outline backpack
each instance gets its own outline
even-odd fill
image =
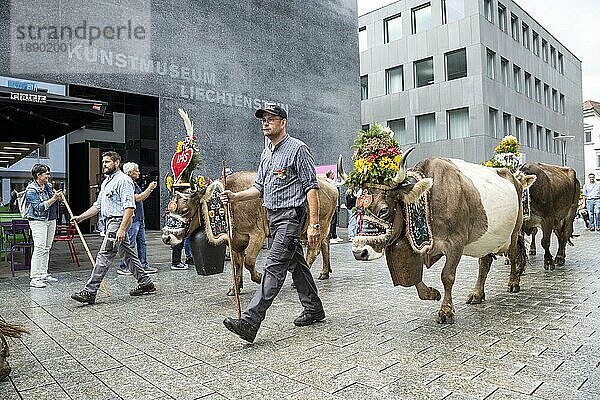
[[[28,205],[27,205],[25,193],[26,193],[26,190],[17,193],[17,202],[19,211],[22,217],[23,218],[27,218]]]

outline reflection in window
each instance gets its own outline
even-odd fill
[[[505,86],[509,86],[509,76],[508,65],[509,63],[507,59],[501,58],[501,68],[502,82]]]
[[[542,39],[542,58],[544,62],[548,62],[548,43],[545,41],[547,40]]]
[[[498,3],[498,13],[499,27],[502,31],[507,32],[507,22],[506,7],[500,3]]]
[[[542,127],[538,125],[536,129],[536,147],[539,151],[540,150],[543,148],[543,129]]]
[[[367,50],[367,44],[368,46],[367,39],[367,31],[366,27],[363,27],[359,28],[359,52],[361,52]]]
[[[529,27],[526,23],[524,23],[523,21],[522,26],[522,42],[524,47],[528,49],[530,49]]]
[[[497,125],[498,112],[499,111],[490,107],[489,110],[489,126],[490,134],[492,137],[499,138],[499,133]]]
[[[414,66],[415,80],[416,87],[420,87],[429,85],[434,83],[433,58],[431,57],[426,59],[414,62]]]
[[[422,32],[432,27],[431,4],[427,3],[412,9],[412,33],[414,34]]]
[[[526,141],[525,145],[533,148],[533,125],[531,122],[527,122],[527,126]]]
[[[400,14],[397,15],[384,20],[384,43],[388,43],[395,40],[402,38],[402,19]]]
[[[361,76],[360,81],[361,79],[361,100],[365,100],[368,99],[368,75],[363,75],[365,76]]]
[[[513,39],[518,42],[519,40],[519,21],[518,17],[514,14],[511,13],[511,34]]]
[[[387,122],[387,126],[394,132],[394,138],[398,141],[400,145],[402,145],[406,144],[405,121],[405,119],[394,119],[396,120],[391,120]]]
[[[537,56],[539,56],[539,36],[537,32],[533,31],[532,32],[533,49],[533,53]]]
[[[530,74],[527,72],[524,73],[525,78],[524,82],[525,88],[525,93],[528,98],[532,98],[532,89],[531,74]]]
[[[493,4],[492,0],[484,0],[484,10],[485,16],[488,21],[492,23],[494,22],[493,15]]]
[[[558,64],[559,72],[564,75],[564,58],[562,53],[558,52]]]
[[[559,104],[560,109],[560,113],[563,115],[565,115],[565,98],[564,94],[560,94],[560,106]]]
[[[391,68],[386,70],[386,94],[391,94],[403,91],[403,66],[397,66],[399,67]]]
[[[435,133],[435,113],[430,114],[422,115],[416,117],[417,129],[417,139],[418,143],[422,143],[435,141],[436,138]]]
[[[515,118],[515,136],[519,142],[522,142],[523,140],[523,120],[519,118]]]
[[[460,108],[462,109],[450,110],[447,112],[448,122],[448,138],[450,139],[468,137],[469,135],[469,117],[468,108]]]
[[[503,116],[503,132],[505,136],[510,135],[511,133],[511,115],[506,113],[504,113]]]
[[[513,76],[514,88],[519,94],[522,90],[521,85],[521,70],[519,66],[513,65]]]
[[[465,14],[464,9],[464,0],[442,0],[442,23],[445,24],[464,18]]]
[[[486,56],[487,60],[487,76],[491,79],[495,79],[495,54],[492,50],[488,49],[487,50]]]
[[[467,70],[466,49],[463,48],[452,52],[446,53],[445,57],[446,61],[446,79],[451,80],[466,77],[467,75]]]

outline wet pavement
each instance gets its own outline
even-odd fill
[[[566,265],[553,271],[543,270],[543,253],[532,257],[521,282],[521,292],[516,294],[506,292],[509,268],[500,259],[494,262],[487,281],[485,303],[470,306],[464,303],[474,284],[477,271],[477,260],[464,257],[459,266],[453,292],[456,311],[455,325],[439,325],[434,321],[441,302],[419,300],[414,288],[393,287],[384,259],[362,264],[353,260],[348,241],[332,245],[332,274],[330,280],[317,282],[327,315],[326,321],[307,327],[295,327],[292,321],[302,310],[289,278],[267,315],[254,344],[247,344],[222,326],[223,318],[235,315],[234,299],[225,295],[231,282],[228,263],[223,274],[199,277],[194,270],[170,271],[170,250],[160,242],[158,232],[149,232],[150,262],[160,269],[153,277],[159,291],[154,295],[132,298],[127,293],[136,285],[132,276],[119,276],[112,267],[106,280],[112,296],[98,295],[96,305],[83,306],[68,298],[72,292],[81,290],[91,271],[78,239],[81,270],[72,266],[65,243],[54,244],[50,269],[60,281],[43,289],[30,288],[26,271],[12,279],[2,263],[0,279],[0,316],[10,322],[24,324],[32,333],[19,340],[10,340],[12,375],[0,383],[0,399],[450,399],[600,399],[600,233],[584,231],[581,221],[576,223],[575,247],[568,247]],[[441,261],[425,273],[424,282],[441,291]],[[245,288],[240,298],[243,305],[248,303],[256,286],[245,272]],[[88,236],[93,251],[98,248],[98,237]],[[312,271],[317,277],[322,263],[318,260]],[[264,265],[265,250],[256,265]]]

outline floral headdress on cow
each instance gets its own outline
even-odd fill
[[[398,142],[394,139],[392,131],[388,128],[378,124],[373,124],[368,131],[360,130],[358,136],[353,147],[355,149],[352,159],[354,163],[354,170],[350,173],[345,181],[346,185],[351,188],[353,187],[357,188],[370,184],[389,184],[395,177],[398,171],[402,157],[402,151]]]
[[[493,157],[485,162],[484,163],[485,166],[498,168],[501,167],[507,168],[514,173],[520,167],[521,163],[520,153],[519,151],[520,145],[517,138],[511,135],[507,135],[502,139],[495,149],[495,153]]]
[[[193,173],[196,168],[200,166],[201,162],[201,158],[196,136],[194,134],[193,123],[186,112],[181,108],[177,110],[183,120],[186,131],[185,139],[177,142],[177,147],[171,161],[171,169],[172,175],[168,173],[165,179],[166,188],[170,191],[175,187],[189,187],[193,188],[197,187],[201,188],[207,185],[205,178],[201,176],[194,178]]]

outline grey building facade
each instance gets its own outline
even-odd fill
[[[178,140],[184,139],[185,129],[176,109],[183,108],[193,121],[203,161],[198,172],[214,179],[220,176],[222,159],[235,171],[256,169],[259,155],[265,144],[260,126],[253,112],[266,101],[275,101],[289,111],[288,132],[310,145],[317,165],[334,164],[338,154],[350,155],[351,133],[360,129],[359,71],[356,0],[343,0],[334,2],[308,1],[172,1],[140,0],[92,3],[79,0],[36,2],[34,7],[26,0],[13,0],[8,7],[0,7],[0,25],[11,35],[0,38],[0,75],[11,77],[66,84],[69,95],[109,101],[110,119],[105,127],[95,126],[86,132],[79,131],[69,135],[68,176],[72,178],[79,168],[97,169],[101,150],[116,149],[126,160],[138,162],[147,178],[163,180],[170,171],[170,161]],[[99,174],[98,169],[76,180],[80,191],[96,183],[90,175]],[[167,192],[161,184],[161,210],[166,203]]]
[[[477,163],[490,159],[500,139],[507,134],[515,135],[522,145],[521,150],[525,161],[538,161],[574,167],[581,178],[584,168],[583,155],[582,84],[581,61],[515,2],[510,0],[402,0],[359,17],[359,35],[361,87],[361,120],[364,127],[375,122],[390,126],[402,144],[416,146],[411,162],[430,156],[450,156]]]

